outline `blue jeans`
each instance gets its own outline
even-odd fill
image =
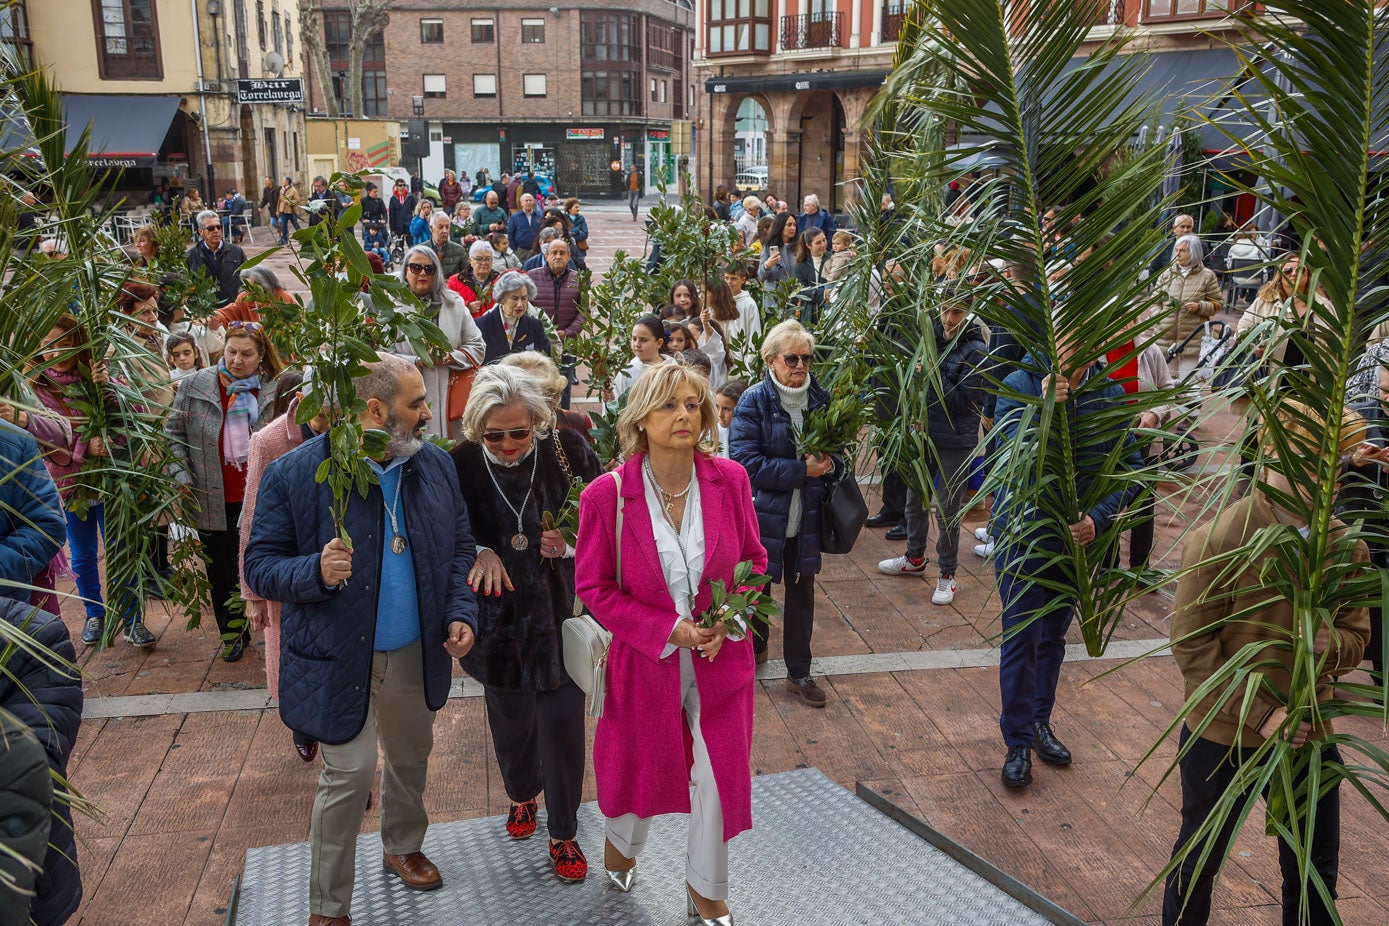
[[[104,604],[99,567],[100,544],[105,540],[104,525],[104,507],[99,504],[92,504],[84,519],[65,509],[71,564],[75,576],[78,594],[83,598],[87,617],[105,617],[107,612]]]
[[[292,224],[295,231],[299,230],[300,226],[296,213],[291,212],[288,212],[279,214],[280,240],[281,244],[286,243],[290,232],[289,226]]]
[[[995,560],[1002,611],[1003,639],[1000,659],[1001,731],[1007,747],[1032,745],[1034,722],[1050,722],[1060,670],[1065,654],[1065,636],[1073,618],[1073,606],[1069,600],[1057,600],[1058,593],[1038,583],[1036,579],[1063,580],[1065,575],[1056,566],[1041,570],[1038,560],[1027,561],[1023,546],[996,550]]]

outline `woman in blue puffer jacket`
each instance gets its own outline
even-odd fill
[[[774,582],[785,582],[783,646],[788,675],[784,687],[813,707],[825,706],[825,694],[810,676],[815,577],[821,569],[820,532],[820,505],[826,491],[826,479],[844,467],[840,459],[797,453],[794,433],[801,428],[806,413],[828,406],[830,395],[811,378],[809,367],[814,348],[813,335],[798,322],[791,319],[771,328],[762,344],[762,355],[768,369],[763,381],[749,388],[738,402],[730,428],[730,455],[749,471],[762,542],[768,554],[768,573]],[[767,661],[765,632],[754,639],[758,664]]]

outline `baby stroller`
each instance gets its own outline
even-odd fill
[[[1233,332],[1225,322],[1207,321],[1181,342],[1173,345],[1165,352],[1169,363],[1193,347],[1193,342],[1199,338],[1197,363],[1177,384],[1177,399],[1180,409],[1170,424],[1175,436],[1163,441],[1163,448],[1157,458],[1160,465],[1175,472],[1186,472],[1198,461],[1200,446],[1191,434],[1206,384],[1222,375],[1234,344]]]

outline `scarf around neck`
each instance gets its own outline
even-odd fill
[[[232,400],[227,409],[223,424],[221,449],[224,462],[239,470],[244,467],[248,459],[254,412],[258,409],[256,399],[251,393],[260,390],[261,378],[257,373],[241,379],[233,379],[223,360],[219,362],[217,370],[221,387]]]

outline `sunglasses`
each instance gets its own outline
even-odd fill
[[[500,444],[504,439],[509,438],[514,441],[521,441],[533,433],[534,428],[520,428],[511,430],[492,431],[484,432],[482,435],[483,440],[490,444]]]
[[[221,233],[222,229],[220,225],[215,225],[211,226],[202,226],[200,231],[207,232],[214,232]]]
[[[793,368],[804,365],[808,368],[813,359],[813,354],[788,354],[786,355],[781,355],[781,359],[786,366]]]
[[[263,326],[257,322],[249,322],[237,320],[227,323],[228,329],[243,330],[253,333],[260,332]]]
[[[431,264],[425,264],[409,263],[407,266],[407,271],[419,274],[434,275],[437,273],[437,268]]]

